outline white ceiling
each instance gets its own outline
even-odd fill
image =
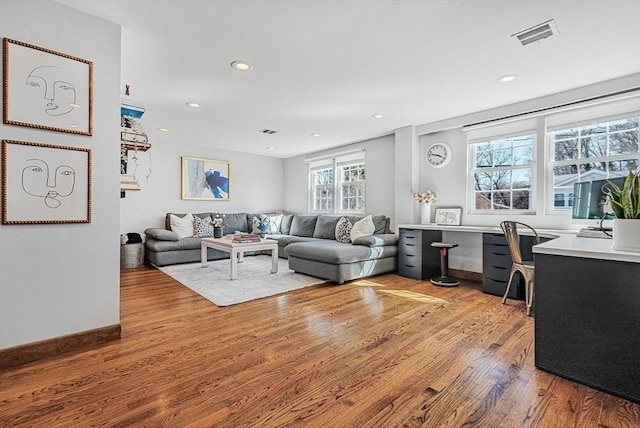
[[[285,158],[392,133],[396,128],[427,123],[484,110],[640,72],[640,1],[636,0],[517,0],[437,1],[321,0],[58,0],[63,3],[122,25],[122,86],[130,84],[132,97],[145,103],[146,111],[142,121],[151,141],[167,141],[173,144],[194,144]],[[554,18],[560,34],[524,47],[510,35]],[[248,72],[237,72],[229,66],[232,60],[247,60],[254,68]],[[520,78],[508,84],[497,83],[497,77],[515,72]],[[196,101],[203,106],[196,110],[185,107],[186,101]],[[279,131],[274,136],[258,133],[265,128]],[[373,113],[384,113],[384,119],[372,119]],[[168,134],[157,131],[159,127],[169,128]]]

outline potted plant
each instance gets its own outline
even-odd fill
[[[426,192],[412,191],[413,196],[416,201],[419,204],[420,208],[421,224],[431,224],[431,204],[437,201],[438,197],[438,193],[429,189]]]
[[[610,198],[611,205],[615,218],[613,222],[613,249],[618,250],[640,252],[640,169],[634,173],[631,170],[625,179],[621,188],[610,182],[611,189]]]

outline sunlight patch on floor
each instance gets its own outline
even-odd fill
[[[367,280],[358,280],[351,282],[350,285],[353,285],[363,287],[386,287],[386,285]]]
[[[448,301],[438,298],[431,296],[418,293],[406,290],[379,290],[379,292],[389,294],[394,296],[401,297],[417,301],[423,303],[438,304],[449,303]]]

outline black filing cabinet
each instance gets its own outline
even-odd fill
[[[503,234],[483,233],[483,292],[494,295],[503,296],[505,292],[511,270],[512,262],[507,242]],[[512,299],[524,300],[525,296],[524,281],[520,273],[515,273],[508,296]],[[520,242],[520,250],[524,260],[533,260],[532,247],[536,240],[531,236],[523,236],[519,236]]]
[[[442,232],[440,231],[418,229],[400,228],[399,233],[398,264],[398,275],[421,280],[434,277],[440,275],[440,252],[438,248],[434,248],[430,246],[432,242],[442,242]]]

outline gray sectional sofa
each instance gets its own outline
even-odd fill
[[[360,237],[350,244],[336,241],[336,226],[342,215],[316,214],[284,214],[275,233],[267,234],[266,237],[278,241],[280,257],[289,259],[289,266],[292,270],[342,284],[346,281],[378,274],[395,271],[397,267],[397,235],[390,233],[390,219],[383,215],[372,216],[375,229],[373,235]],[[171,231],[170,213],[166,213],[165,228],[150,228],[145,231],[145,257],[148,262],[156,266],[200,261],[200,238],[194,237],[179,238],[177,234]],[[229,234],[238,231],[251,233],[254,216],[259,218],[260,214],[241,213],[225,214],[224,233]],[[208,249],[208,260],[228,258],[230,254],[213,249]],[[366,216],[345,216],[352,224]],[[201,213],[193,215],[203,218],[217,213]],[[182,217],[186,214],[173,214]]]

